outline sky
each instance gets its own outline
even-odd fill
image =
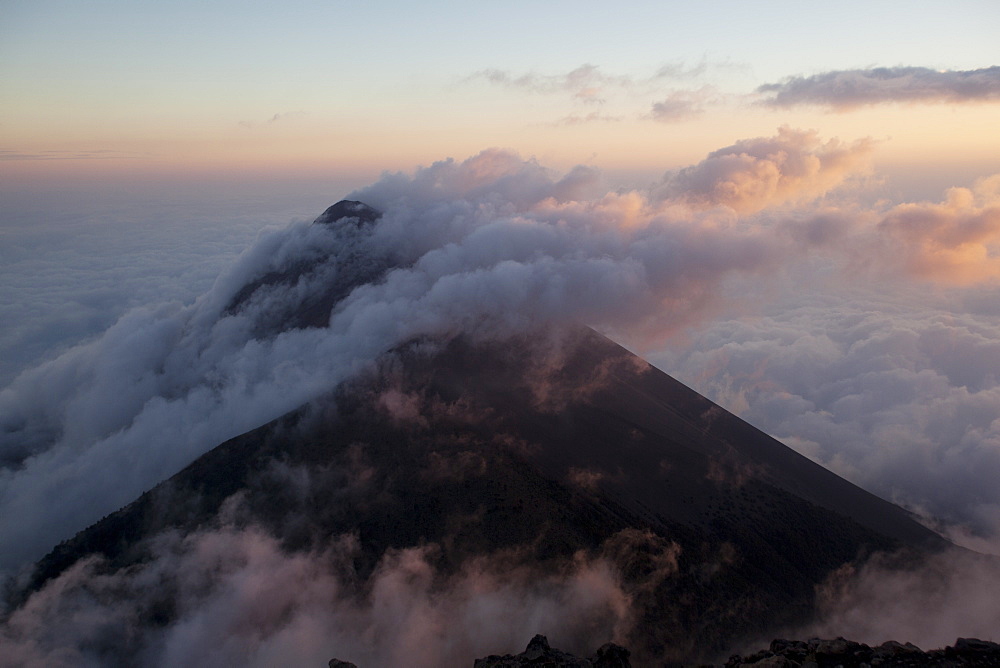
[[[1000,276],[1000,7],[996,2],[698,3],[368,3],[364,8],[287,2],[278,10],[253,3],[0,1],[0,497],[0,546],[0,571],[10,573],[171,474],[215,444],[293,408],[408,336],[439,333],[486,318],[498,331],[515,332],[529,321],[584,321],[810,458],[916,514],[962,545],[1000,554]],[[244,281],[303,254],[338,253],[358,242],[371,258],[402,257],[412,265],[381,285],[364,285],[326,335],[304,332],[262,341],[253,328],[282,307],[264,301],[237,318],[221,308]],[[377,235],[368,241],[328,237],[307,224],[326,207],[348,195],[387,212]]]
[[[759,87],[797,76],[876,67],[914,66],[967,72],[996,63],[1000,8],[988,0],[948,4],[895,2],[631,3],[613,8],[604,2],[484,3],[285,3],[280,6],[227,2],[5,2],[0,5],[0,78],[3,82],[0,141],[16,177],[34,180],[81,174],[192,174],[376,175],[386,169],[407,169],[445,157],[466,158],[488,147],[510,148],[558,169],[585,162],[605,169],[654,173],[693,162],[710,150],[740,138],[766,134],[787,121],[848,139],[869,136],[887,142],[878,159],[895,167],[933,160],[958,173],[970,162],[995,164],[998,140],[981,136],[993,119],[989,106],[891,105],[833,114],[821,105],[777,110],[760,106]],[[672,100],[674,112],[654,111]]]

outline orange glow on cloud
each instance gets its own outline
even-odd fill
[[[877,227],[899,245],[897,251],[902,252],[901,261],[908,270],[919,276],[957,284],[970,284],[1000,277],[1000,174],[978,181],[973,189],[953,188],[948,191],[945,201],[939,204],[924,203],[900,205],[892,209]]]

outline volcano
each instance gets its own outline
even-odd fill
[[[493,337],[462,332],[407,341],[317,399],[269,423],[218,445],[169,479],[52,550],[13,596],[15,612],[66,585],[67,578],[111,578],[158,572],[144,588],[145,601],[132,620],[138,629],[127,642],[108,642],[92,651],[112,663],[137,663],[147,650],[146,639],[189,618],[176,575],[161,570],[164,545],[192,545],[188,538],[221,530],[267,536],[285,554],[325,560],[356,601],[372,597],[388,562],[418,550],[434,591],[449,592],[455,579],[489,569],[484,600],[504,586],[505,577],[546,588],[586,566],[607,574],[619,598],[584,608],[566,607],[537,621],[566,630],[560,645],[586,654],[610,639],[630,647],[636,665],[713,660],[741,643],[805,621],[813,614],[817,586],[838,568],[877,552],[918,557],[948,544],[905,511],[849,483],[778,442],[591,329],[573,324]],[[321,258],[305,258],[285,270],[255,277],[235,292],[225,312],[238,313],[254,302],[270,305],[257,324],[257,336],[272,337],[289,328],[321,328],[358,282],[376,282],[393,268],[393,258],[356,258],[352,270],[327,277],[327,289],[304,300],[275,298],[326,271]],[[378,220],[379,212],[359,202],[340,202],[315,221],[361,235]],[[479,647],[468,657],[523,648],[521,638],[508,647]],[[495,626],[513,625],[520,620],[501,615],[490,618]],[[348,540],[351,550],[332,549]]]

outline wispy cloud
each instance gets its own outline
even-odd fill
[[[626,88],[633,85],[633,79],[626,75],[612,75],[602,72],[598,66],[590,64],[584,64],[566,73],[556,74],[540,74],[532,72],[516,75],[504,70],[496,69],[486,69],[473,74],[466,80],[484,79],[493,84],[539,94],[567,93],[575,100],[587,103],[601,103],[605,101],[604,90],[609,87]]]
[[[244,128],[251,129],[261,126],[266,126],[273,125],[279,122],[301,117],[306,115],[306,111],[299,110],[288,112],[276,113],[267,119],[261,122],[253,121],[240,121],[239,125]]]
[[[676,122],[686,120],[701,115],[707,106],[719,100],[713,87],[706,86],[696,90],[677,90],[673,91],[660,101],[653,103],[651,113],[653,119],[662,122]]]
[[[692,66],[682,62],[670,63],[662,66],[649,76],[635,76],[624,74],[612,74],[602,71],[599,66],[587,63],[567,72],[552,74],[542,74],[534,72],[516,73],[499,69],[488,69],[479,71],[467,77],[464,81],[485,80],[492,84],[535,94],[568,94],[573,100],[586,103],[604,103],[612,91],[643,95],[660,94],[667,83],[705,79],[713,70],[740,68],[729,62],[715,63],[704,59]],[[695,96],[706,89],[695,91],[679,91],[681,95]]]
[[[603,114],[597,112],[592,112],[585,115],[575,114],[571,114],[563,117],[547,125],[556,126],[575,126],[593,123],[608,123],[621,122],[625,117]]]
[[[746,64],[728,60],[715,61],[703,57],[699,62],[693,65],[688,65],[682,61],[666,64],[660,67],[653,76],[651,80],[686,80],[706,78],[716,72],[742,73],[746,74],[750,73],[750,67]]]
[[[779,83],[765,84],[757,88],[757,92],[768,96],[763,103],[769,106],[784,108],[802,105],[821,105],[839,111],[845,111],[864,106],[892,103],[960,103],[993,101],[1000,100],[1000,65],[986,68],[962,71],[958,70],[939,71],[923,67],[897,67],[830,71],[806,77],[793,76]]]
[[[0,161],[23,161],[46,160],[91,160],[114,159],[131,159],[138,158],[142,154],[106,149],[99,149],[95,150],[45,150],[32,152],[12,150],[0,150]]]

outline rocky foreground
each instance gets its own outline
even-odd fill
[[[629,661],[630,651],[613,643],[608,643],[600,647],[594,656],[587,658],[580,658],[550,647],[546,637],[542,635],[536,635],[529,643],[525,651],[517,655],[492,655],[475,661],[474,668],[519,668],[523,666],[563,668],[632,668]]]
[[[831,640],[814,638],[807,641],[799,641],[778,639],[771,642],[770,647],[747,656],[734,655],[724,664],[724,668],[746,668],[751,666],[761,668],[937,668],[1000,667],[1000,644],[973,638],[958,638],[954,646],[925,651],[912,644],[889,641],[875,647],[837,637]],[[544,635],[536,635],[529,643],[525,651],[517,655],[493,655],[476,660],[473,668],[631,668],[629,650],[612,643],[605,644],[591,657],[581,658],[551,647]],[[334,659],[329,662],[329,668],[358,668],[355,664]]]
[[[1000,667],[1000,644],[973,638],[958,638],[954,646],[925,651],[912,644],[889,641],[875,647],[837,637],[833,640],[815,639],[805,641],[773,640],[768,648],[747,656],[733,655],[725,664],[725,668],[741,668],[749,666],[775,668],[874,668],[933,667],[950,668],[978,666]]]

